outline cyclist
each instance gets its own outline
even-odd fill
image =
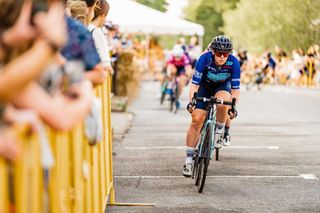
[[[186,155],[185,164],[183,168],[183,175],[186,177],[190,177],[192,173],[192,165],[194,150],[198,142],[201,128],[207,114],[206,108],[207,104],[202,102],[198,102],[194,105],[192,99],[194,92],[198,92],[198,96],[210,98],[213,95],[219,99],[229,101],[233,98],[239,99],[240,91],[240,67],[238,59],[234,56],[230,54],[233,48],[232,41],[225,36],[221,35],[213,38],[212,42],[209,44],[208,51],[202,54],[197,62],[190,87],[189,94],[190,101],[187,107],[192,116],[192,121],[187,133],[186,142]],[[224,127],[228,117],[228,111],[229,107],[224,105],[217,105],[217,112],[215,130],[215,139],[214,144],[215,148],[221,148],[223,144],[221,138]],[[237,116],[237,112],[229,114],[232,119]]]
[[[169,78],[169,82],[172,82],[175,78],[173,77],[177,76],[178,78],[178,88],[179,86],[178,92],[178,96],[177,100],[178,100],[188,80],[189,75],[191,78],[192,71],[191,64],[190,66],[190,61],[186,55],[185,54],[181,46],[176,44],[173,48],[171,55],[167,63],[167,74]],[[180,103],[181,102],[177,101],[177,108],[179,108],[180,104]]]

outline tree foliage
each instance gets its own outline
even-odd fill
[[[320,42],[320,5],[319,0],[228,0],[189,0],[189,5],[184,9],[185,17],[190,20],[203,25],[205,29],[204,45],[208,44],[214,35],[225,34],[231,37],[236,47],[242,47],[246,48],[250,51],[257,52],[261,52],[267,49],[271,50],[277,45],[287,50],[291,50],[298,47],[306,48],[312,44]]]
[[[235,9],[236,3],[240,0],[223,0],[225,1],[217,0],[189,0],[189,4],[187,6],[184,10],[185,16],[187,19],[203,25],[205,29],[204,44],[205,46],[212,40],[213,36],[223,34],[222,28],[224,24],[223,17],[223,13],[231,9]]]
[[[158,10],[162,12],[165,12],[167,9],[168,2],[167,4],[166,0],[135,0],[138,2],[154,9]]]
[[[306,48],[315,42],[320,32],[319,27],[313,24],[315,19],[320,18],[319,12],[320,10],[320,5],[318,0],[287,0],[283,1],[275,0],[265,0],[261,1],[245,0],[241,0],[236,9],[226,12],[223,17],[225,24],[223,30],[232,37],[237,47],[244,47],[255,52],[261,52],[267,49],[273,49],[273,47],[277,45],[287,50],[291,50],[298,47]]]

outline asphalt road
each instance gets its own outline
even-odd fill
[[[249,91],[243,90],[238,108],[239,116],[233,123],[231,130],[232,145],[221,150],[221,161],[212,161],[209,167],[208,176],[203,193],[199,194],[193,180],[182,176],[181,172],[184,161],[186,131],[190,122],[190,116],[184,109],[175,114],[168,112],[168,102],[161,106],[158,99],[159,86],[158,82],[146,81],[142,83],[139,97],[128,109],[135,114],[130,130],[123,140],[114,143],[114,166],[116,201],[123,203],[154,203],[153,207],[138,207],[109,206],[106,211],[111,213],[126,212],[320,212],[320,89],[314,89],[277,87],[268,87],[261,91],[253,89]],[[187,102],[187,91],[185,91],[182,101],[184,106]]]

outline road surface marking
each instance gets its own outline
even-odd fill
[[[125,149],[134,150],[145,150],[162,149],[185,149],[185,146],[157,146],[149,147],[144,146],[140,147],[124,147]],[[229,147],[224,147],[225,150],[225,148],[228,149],[261,149],[278,150],[279,148],[279,146],[227,146]]]
[[[300,174],[301,177],[307,180],[318,180],[318,178],[313,174]]]
[[[280,176],[272,175],[268,176],[264,175],[265,176],[257,175],[252,175],[254,176],[246,175],[242,175],[244,176],[238,175],[232,176],[228,175],[224,176],[207,176],[207,178],[296,178],[311,179],[315,180],[314,179],[318,180],[318,179],[315,175],[311,174],[300,174],[298,175],[278,175]],[[180,175],[178,176],[114,176],[114,178],[119,179],[164,179],[169,178],[167,179],[176,178],[185,178],[184,176]]]

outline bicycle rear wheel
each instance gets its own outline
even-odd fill
[[[205,138],[203,142],[203,146],[201,156],[199,163],[198,172],[198,180],[199,178],[198,191],[200,193],[202,193],[205,183],[207,175],[207,172],[210,161],[211,140],[212,136],[212,127],[209,125],[206,130],[206,134]]]

